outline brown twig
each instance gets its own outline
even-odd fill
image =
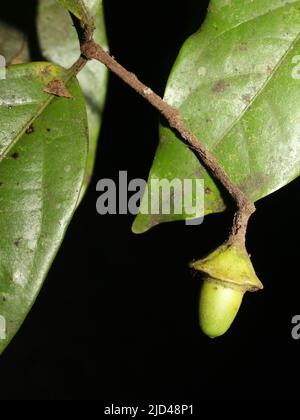
[[[77,74],[87,61],[94,59],[102,63],[112,72],[143,97],[165,117],[171,127],[177,131],[180,135],[199,156],[204,166],[211,174],[226,190],[230,195],[236,205],[236,209],[230,233],[229,241],[234,242],[238,241],[244,243],[245,239],[248,222],[250,217],[255,211],[255,205],[231,180],[213,154],[206,148],[201,140],[196,137],[183,121],[179,112],[165,101],[148,87],[140,81],[134,73],[130,72],[120,64],[98,44],[94,42],[93,38],[94,25],[92,21],[89,25],[84,25],[75,18],[74,23],[78,33],[81,49],[81,56],[73,68]]]
[[[72,17],[73,24],[77,32],[80,45],[81,49],[83,45],[93,39],[94,30],[95,30],[94,22],[91,18],[89,22],[90,23],[84,23],[71,13],[71,19]],[[84,68],[88,61],[88,60],[89,59],[82,54],[81,55],[78,59],[73,65],[71,70],[74,75],[76,75]]]
[[[255,212],[255,207],[253,203],[231,180],[214,156],[184,123],[178,111],[166,102],[138,79],[136,75],[128,71],[121,65],[100,46],[92,40],[82,44],[81,49],[83,56],[90,60],[94,59],[99,61],[107,67],[111,71],[143,97],[161,113],[166,119],[171,127],[177,131],[180,135],[198,154],[203,164],[218,182],[219,181],[228,192],[236,204],[237,210],[235,214],[233,224],[230,235],[230,240],[235,240],[244,241],[249,218]]]

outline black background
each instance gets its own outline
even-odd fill
[[[150,402],[218,400],[289,399],[298,398],[298,388],[293,381],[300,375],[300,343],[291,338],[292,316],[300,314],[299,243],[300,222],[298,218],[300,207],[299,194],[300,180],[295,181],[280,191],[257,203],[258,209],[249,226],[248,248],[258,275],[265,285],[265,291],[247,295],[232,329],[222,338],[211,340],[203,335],[198,327],[197,312],[200,279],[192,275],[188,267],[188,261],[203,255],[224,241],[231,214],[208,216],[202,226],[188,228],[182,223],[162,225],[139,237],[131,233],[132,216],[98,216],[95,207],[97,196],[95,189],[96,181],[107,176],[118,181],[118,170],[128,170],[130,178],[146,178],[156,149],[158,134],[158,115],[152,108],[115,77],[111,75],[107,103],[95,173],[89,192],[73,220],[65,240],[36,303],[21,330],[0,359],[0,400],[32,399],[56,400],[60,399]],[[184,2],[171,0],[135,1],[106,0],[105,5],[109,41],[112,54],[156,91],[162,95],[170,69],[184,40],[198,28],[205,15],[208,1],[190,0]],[[35,59],[40,59],[33,29],[35,1],[22,2],[14,0],[1,5],[2,17],[25,28],[35,46],[32,52]]]

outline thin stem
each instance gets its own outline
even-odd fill
[[[139,80],[135,74],[129,71],[120,64],[108,53],[99,45],[93,41],[94,24],[92,21],[88,24],[84,24],[77,19],[73,17],[73,22],[78,34],[81,48],[81,56],[73,66],[74,74],[77,74],[85,65],[87,61],[93,59],[97,60],[103,64],[112,72],[143,97],[165,117],[171,128],[175,129],[180,135],[199,156],[202,163],[209,172],[227,191],[236,205],[236,211],[234,216],[229,238],[230,242],[239,242],[244,243],[249,219],[255,211],[255,205],[236,184],[234,184],[223,168],[213,154],[207,149],[202,141],[194,135],[184,122],[179,112],[165,101],[151,89]]]
[[[201,140],[196,137],[183,121],[178,111],[166,102],[138,79],[136,75],[130,72],[121,65],[100,46],[92,40],[82,44],[81,50],[83,56],[90,60],[94,59],[99,61],[107,67],[111,71],[143,97],[163,115],[169,123],[191,147],[199,156],[203,164],[212,175],[228,192],[236,204],[237,210],[235,214],[233,224],[230,235],[231,240],[235,240],[244,241],[249,218],[255,211],[255,207],[253,203],[231,180],[213,154],[206,148]]]
[[[71,13],[71,19],[72,17],[73,24],[77,32],[79,41],[80,43],[80,49],[87,42],[91,41],[93,38],[94,31],[95,29],[93,20],[91,19],[89,24],[85,24],[75,16]],[[85,66],[89,60],[87,60],[89,59],[82,54],[81,55],[78,59],[73,65],[71,69],[72,73],[73,73],[75,77]]]

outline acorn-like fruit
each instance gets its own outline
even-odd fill
[[[204,333],[212,338],[218,337],[222,335],[228,330],[235,318],[241,305],[244,294],[248,291],[254,292],[263,288],[262,284],[256,275],[249,256],[243,243],[235,243],[227,242],[219,247],[205,258],[190,264],[194,269],[201,272],[203,276],[203,283],[200,294],[199,313],[199,319],[201,328]]]

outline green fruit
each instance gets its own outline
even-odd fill
[[[235,318],[241,305],[244,294],[243,289],[228,287],[222,283],[218,283],[208,278],[203,283],[200,295],[199,320],[202,331],[211,338],[214,338],[223,335],[228,330]]]
[[[256,291],[263,288],[262,284],[255,274],[251,261],[244,244],[227,242],[215,250],[204,259],[192,263],[193,268],[203,273],[204,279],[200,295],[199,319],[201,328],[205,334],[212,338],[223,335],[228,330],[235,318],[241,305],[244,294],[248,291]]]

